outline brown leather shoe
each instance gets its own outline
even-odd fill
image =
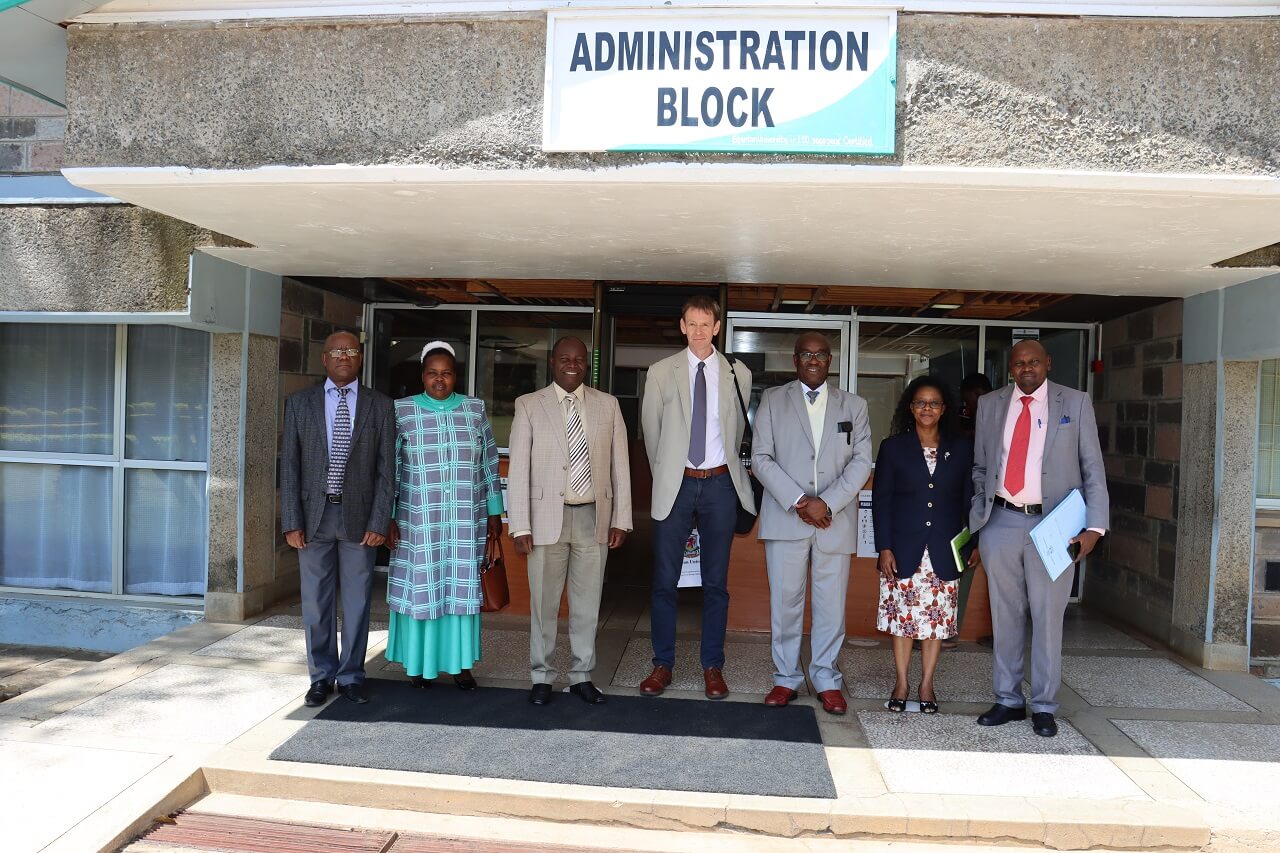
[[[719,668],[712,667],[704,670],[705,694],[709,699],[722,699],[728,695],[729,689],[725,681]]]
[[[797,691],[783,686],[775,686],[765,698],[764,705],[772,707],[784,707],[791,701],[795,700],[798,696]]]
[[[847,704],[845,698],[840,690],[831,690],[818,693],[818,697],[822,704],[823,710],[829,714],[842,715],[847,712]]]
[[[655,666],[650,675],[641,682],[638,689],[642,695],[651,696],[661,695],[672,682],[672,670],[663,666]]]

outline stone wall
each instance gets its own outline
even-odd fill
[[[57,173],[63,163],[67,112],[64,108],[0,81],[0,173]]]
[[[537,13],[468,21],[252,22],[238,26],[70,26],[67,102],[76,118],[67,140],[69,166],[184,166],[219,169],[266,165],[411,163],[488,168],[611,168],[663,159],[680,161],[857,163],[1280,175],[1280,88],[1275,85],[1275,57],[1280,54],[1280,21],[1273,19],[1141,19],[899,14],[897,150],[891,157],[604,154],[546,154],[542,149],[546,17]]]
[[[1173,605],[1180,475],[1183,367],[1181,361],[1183,302],[1178,300],[1104,323],[1101,332],[1104,371],[1095,380],[1095,402],[1111,500],[1112,530],[1089,561],[1083,597],[1085,604],[1163,641],[1168,635]]]
[[[69,206],[46,205],[0,206],[0,311],[170,312],[187,310],[189,257],[194,248],[214,243],[216,237],[208,231],[152,211],[121,204],[84,204]]]

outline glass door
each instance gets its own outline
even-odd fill
[[[828,382],[831,386],[851,391],[849,381],[852,374],[852,318],[827,315],[791,315],[730,313],[726,337],[727,353],[736,357],[752,371],[752,395],[747,404],[752,422],[764,389],[785,384],[795,379],[794,354],[796,341],[801,334],[811,331],[821,332],[829,338],[833,355]]]

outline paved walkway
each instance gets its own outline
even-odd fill
[[[0,702],[6,701],[45,684],[76,672],[92,664],[110,657],[109,653],[19,645],[0,644]]]
[[[0,703],[0,767],[22,770],[0,774],[0,823],[6,852],[111,850],[131,839],[149,818],[201,799],[205,809],[321,823],[316,814],[360,825],[359,810],[411,832],[432,812],[456,823],[478,815],[474,831],[552,817],[563,822],[563,843],[584,844],[582,830],[647,830],[687,839],[689,849],[714,849],[698,838],[716,837],[718,849],[762,849],[823,849],[831,839],[910,839],[913,844],[951,838],[1067,849],[1277,849],[1280,841],[1280,690],[1247,674],[1202,671],[1121,631],[1072,611],[1067,619],[1060,737],[1038,739],[1026,724],[980,729],[973,718],[989,705],[990,651],[970,644],[943,655],[937,682],[941,715],[892,715],[882,708],[892,682],[890,650],[880,641],[850,639],[841,657],[851,702],[844,719],[817,713],[838,794],[837,801],[611,789],[273,762],[265,756],[317,713],[300,702],[308,683],[296,608],[283,608],[249,625],[199,623]],[[609,692],[631,693],[648,669],[647,615],[641,605],[613,602],[603,617],[595,682]],[[484,660],[474,671],[484,684],[527,687],[527,619],[499,614],[485,619]],[[771,685],[768,637],[740,633],[729,638],[725,671],[735,701],[758,702]],[[376,614],[368,667],[374,677],[405,677],[381,657],[386,629]],[[701,700],[700,672],[686,666],[663,701]],[[696,660],[696,632],[680,639],[679,661]],[[676,849],[668,842],[616,841],[636,849]]]

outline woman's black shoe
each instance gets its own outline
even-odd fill
[[[417,689],[425,689],[431,686],[432,682],[424,677],[419,675],[420,676],[410,676],[410,682],[413,687]]]
[[[891,697],[888,701],[887,707],[889,711],[896,713],[901,713],[905,711],[906,707],[906,700]]]
[[[468,671],[453,676],[454,683],[459,690],[470,691],[477,689],[478,685],[476,681]]]

